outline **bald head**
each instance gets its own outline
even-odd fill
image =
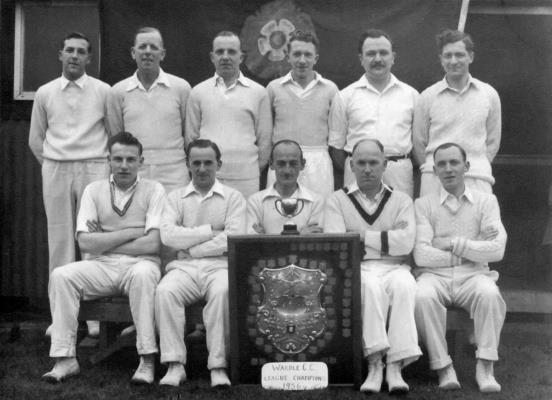
[[[353,156],[358,149],[359,151],[359,148],[364,149],[368,146],[368,148],[376,146],[379,151],[384,158],[384,147],[380,141],[376,139],[362,139],[356,143],[352,150],[352,154]]]
[[[359,188],[364,192],[379,187],[384,172],[387,164],[384,153],[384,149],[382,145],[378,140],[366,139],[359,142],[354,146],[351,159],[351,169],[355,176]]]

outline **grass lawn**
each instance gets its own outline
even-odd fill
[[[49,342],[42,337],[42,328],[27,329],[23,326],[20,337],[13,341],[7,329],[0,330],[0,399],[241,399],[288,399],[386,399],[394,397],[384,392],[376,395],[366,395],[355,391],[349,386],[309,392],[289,392],[267,391],[258,386],[235,386],[228,389],[211,389],[204,363],[189,364],[188,373],[190,380],[179,388],[165,388],[155,384],[149,387],[130,385],[130,379],[139,360],[131,347],[115,354],[107,360],[93,367],[81,361],[81,374],[61,384],[53,385],[41,381],[40,376],[51,368],[52,363],[48,356]],[[423,359],[408,367],[405,374],[412,391],[400,398],[408,399],[440,400],[457,399],[506,399],[552,400],[552,325],[532,322],[512,322],[505,325],[500,352],[500,361],[495,368],[497,379],[502,385],[502,393],[483,395],[478,392],[474,377],[475,365],[473,349],[466,345],[462,352],[454,356],[456,369],[463,390],[452,392],[444,392],[437,389],[436,377],[427,371],[427,361]],[[166,368],[158,365],[156,381],[164,374]]]

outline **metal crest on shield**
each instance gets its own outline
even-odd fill
[[[292,264],[282,268],[274,269],[265,268],[257,275],[263,289],[263,301],[257,308],[257,328],[278,350],[285,354],[292,355],[303,352],[318,337],[323,334],[326,328],[327,319],[326,310],[322,306],[320,299],[320,293],[327,280],[327,275],[318,269],[306,269]]]

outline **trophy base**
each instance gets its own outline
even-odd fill
[[[297,229],[297,225],[293,224],[287,224],[283,225],[283,230],[281,233],[281,235],[299,235],[299,231]]]

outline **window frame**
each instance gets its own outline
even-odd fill
[[[24,89],[25,43],[25,6],[44,6],[46,3],[42,1],[32,1],[20,0],[16,2],[15,9],[14,49],[13,95],[13,99],[17,101],[22,101],[34,100],[36,90],[29,91]],[[98,1],[90,0],[52,0],[46,4],[52,7],[63,7],[69,6],[74,7],[93,8],[95,12],[99,12],[99,6]],[[100,72],[101,48],[101,38],[99,34],[97,40],[98,45],[92,62],[97,63],[98,72]],[[94,46],[96,38],[90,38]],[[102,27],[98,26],[98,33]]]

